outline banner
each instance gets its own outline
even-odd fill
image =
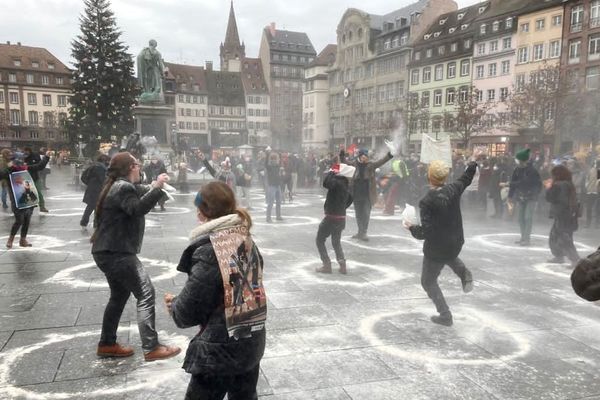
[[[33,179],[28,171],[24,170],[11,173],[9,176],[14,198],[14,203],[18,209],[24,209],[34,207],[38,205],[38,193]]]
[[[422,134],[422,140],[420,161],[425,164],[428,164],[435,160],[440,160],[445,162],[448,167],[452,167],[452,151],[450,139],[447,135],[445,139],[436,140],[425,134]]]
[[[224,287],[224,299],[226,326],[230,337],[240,338],[247,337],[253,332],[264,329],[267,311],[267,300],[263,285],[263,260],[246,228],[242,226],[235,227],[211,233],[210,238],[214,250],[218,260]]]

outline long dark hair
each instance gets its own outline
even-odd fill
[[[552,178],[553,182],[565,182],[568,184],[569,192],[569,206],[571,210],[576,210],[578,206],[577,205],[577,200],[576,189],[573,182],[572,178],[572,174],[570,170],[565,166],[561,164],[556,166],[552,168],[551,173]]]
[[[107,171],[107,177],[99,197],[95,210],[94,225],[96,229],[90,240],[92,243],[96,238],[96,233],[99,227],[101,214],[102,214],[103,204],[106,197],[111,188],[117,179],[128,176],[132,166],[137,162],[131,153],[127,152],[119,152],[110,161],[109,167]]]
[[[201,188],[198,195],[201,199],[198,209],[205,216],[210,219],[214,219],[231,214],[238,214],[248,229],[252,227],[252,220],[248,212],[244,209],[238,208],[236,202],[235,195],[231,188],[225,183],[221,181],[212,181]]]

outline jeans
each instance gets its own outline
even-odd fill
[[[518,203],[519,210],[518,211],[518,217],[520,229],[521,237],[521,241],[525,242],[529,242],[532,230],[533,218],[537,202],[534,200],[519,200]]]
[[[559,222],[555,219],[549,235],[549,246],[552,254],[557,258],[562,258],[565,256],[572,262],[577,262],[580,258],[573,242],[573,231],[569,230],[560,229]]]
[[[595,214],[595,221],[596,227],[600,227],[600,196],[595,193],[590,193],[585,196],[586,216],[586,225],[588,228],[591,224],[593,214]]]
[[[116,343],[118,326],[122,313],[131,293],[137,300],[137,314],[138,328],[144,352],[153,351],[158,345],[158,338],[155,326],[155,290],[149,276],[136,255],[121,253],[95,253],[93,257],[98,267],[105,275],[110,288],[110,297],[104,313],[100,341],[99,345],[111,345]]]
[[[85,227],[88,225],[90,217],[95,208],[95,206],[90,204],[87,204],[86,208],[80,221],[80,226]]]
[[[354,203],[355,215],[358,227],[358,235],[366,235],[368,229],[370,217],[371,209],[371,203],[369,197],[362,199],[363,198],[354,199]]]
[[[335,252],[337,261],[344,261],[345,259],[342,247],[341,246],[341,234],[345,227],[345,219],[336,219],[325,217],[321,222],[318,229],[316,240],[317,247],[321,259],[324,264],[331,264],[331,261],[326,249],[325,243],[327,238],[331,236],[332,245]]]
[[[267,219],[271,219],[273,205],[274,201],[276,205],[276,217],[281,219],[281,208],[282,194],[280,186],[273,186],[269,185],[267,188],[267,204],[266,215]]]
[[[12,238],[16,235],[21,227],[21,238],[26,238],[28,231],[33,211],[33,207],[24,209],[15,209],[14,211],[15,221],[11,228],[10,235]]]
[[[189,383],[185,397],[185,400],[222,400],[227,393],[228,400],[254,400],[258,399],[256,389],[259,373],[259,364],[251,370],[238,375],[227,376],[193,375]]]
[[[436,306],[437,312],[441,314],[449,312],[449,308],[446,302],[442,292],[438,284],[437,280],[444,266],[448,265],[461,280],[463,283],[466,278],[467,269],[462,261],[458,257],[453,260],[447,261],[434,261],[424,256],[422,268],[421,283],[428,296]]]
[[[248,209],[252,208],[251,207],[251,201],[250,194],[251,196],[250,189],[251,189],[250,186],[239,186],[241,192],[240,197],[240,198],[243,197],[245,201],[245,207]]]

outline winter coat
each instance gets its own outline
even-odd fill
[[[353,200],[349,188],[349,182],[348,178],[336,174],[330,171],[325,177],[323,181],[323,187],[327,188],[328,190],[324,206],[325,216],[346,216],[346,209],[351,205]]]
[[[411,234],[417,239],[424,240],[423,250],[425,257],[431,260],[448,262],[455,259],[459,254],[464,243],[464,237],[460,201],[461,195],[473,180],[477,167],[476,162],[471,162],[461,177],[453,183],[440,187],[431,189],[419,203],[421,221],[421,225],[413,225],[410,229]]]
[[[28,165],[26,166],[33,166],[39,164],[41,161],[41,156],[38,154],[32,153],[25,157],[23,161]],[[31,176],[35,183],[39,180],[39,174],[43,169],[44,168],[40,169],[37,169],[29,170]]]
[[[370,161],[364,164],[357,160],[349,164],[357,168],[351,183],[351,190],[355,201],[358,199],[369,199],[371,204],[375,204],[377,201],[377,187],[375,174],[375,170],[383,165],[388,161],[393,158],[392,154],[388,152],[384,157],[379,160],[372,162]],[[345,162],[342,159],[341,162]]]
[[[149,184],[157,180],[158,176],[163,173],[168,173],[163,162],[159,160],[156,164],[151,163],[144,167],[145,179],[145,183]]]
[[[572,232],[577,230],[578,226],[577,214],[578,210],[578,203],[573,204],[573,201],[570,195],[570,186],[569,182],[563,181],[553,182],[551,187],[546,192],[545,198],[550,204],[550,217],[556,221],[558,230],[565,232]]]
[[[542,188],[542,183],[541,178],[538,172],[530,162],[524,167],[516,167],[511,178],[509,189],[509,199],[516,198],[517,201],[537,201],[540,192]]]
[[[234,173],[230,170],[222,170],[218,172],[214,169],[212,165],[206,159],[202,161],[204,165],[211,175],[214,178],[221,181],[225,183],[235,192],[236,181],[236,177]]]
[[[506,183],[507,179],[507,174],[506,170],[504,166],[498,166],[498,169],[493,170],[492,174],[490,178],[489,197],[493,199],[501,199],[501,190],[500,183]]]
[[[102,209],[95,234],[95,238],[92,248],[92,253],[108,252],[117,253],[138,254],[141,249],[145,227],[145,215],[152,210],[162,196],[161,188],[151,188],[150,186],[134,184],[123,178],[119,178],[112,186],[103,202]]]
[[[49,161],[49,157],[43,156],[40,163],[35,164],[31,165],[15,165],[7,166],[2,170],[0,170],[0,180],[7,180],[7,187],[9,195],[11,202],[11,209],[13,213],[17,212],[18,208],[15,200],[12,186],[9,178],[12,173],[25,170],[29,171],[30,175],[32,175],[44,169]]]
[[[276,165],[269,162],[269,155],[266,156],[265,163],[265,175],[267,179],[268,186],[280,186],[282,182],[281,183],[280,168],[280,163],[277,163]]]
[[[88,173],[87,184],[83,199],[84,203],[91,206],[95,206],[98,200],[105,181],[106,177],[107,168],[105,164],[99,162],[95,162],[88,167],[90,169]]]
[[[192,243],[184,250],[177,269],[188,275],[188,279],[182,291],[172,302],[172,316],[177,326],[181,328],[200,326],[201,330],[190,342],[184,362],[183,367],[189,374],[208,376],[238,375],[254,368],[260,361],[264,353],[266,338],[265,329],[252,332],[251,337],[237,339],[229,337],[225,321],[223,280],[216,255],[209,236],[210,232],[201,231],[204,224],[199,226],[199,234],[192,233]]]

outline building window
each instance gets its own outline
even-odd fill
[[[472,41],[470,39],[466,39],[464,42],[464,49],[470,49],[471,47]]]
[[[497,75],[497,64],[495,63],[491,63],[493,64],[489,64],[488,69],[488,76],[493,77]]]
[[[476,67],[476,78],[478,79],[480,79],[484,78],[484,66],[482,65],[480,65]]]
[[[455,95],[456,93],[454,88],[450,88],[446,90],[446,104],[449,105],[453,105],[455,102]]]
[[[497,52],[498,50],[498,42],[497,40],[495,41],[490,42],[490,52]]]
[[[31,66],[34,68],[39,68],[39,62],[37,61],[32,61]]]
[[[513,24],[513,18],[510,17],[506,19],[506,28],[512,28]]]
[[[49,85],[49,76],[47,75],[42,75],[42,80],[41,80],[43,85]]]
[[[591,2],[590,17],[590,28],[594,28],[600,26],[600,0],[595,0]]]
[[[464,102],[466,102],[468,98],[468,94],[469,90],[467,87],[464,86],[459,89],[459,101]]]
[[[568,62],[571,64],[575,63],[579,63],[580,59],[581,51],[581,39],[576,39],[578,40],[574,40],[570,41],[569,46],[569,58]]]
[[[541,61],[544,57],[544,44],[535,44],[533,48],[533,60],[536,61]]]
[[[509,89],[506,87],[500,89],[500,99],[501,101],[505,101],[508,97]]]
[[[525,33],[529,32],[529,23],[525,23],[521,24],[521,32]]]
[[[483,55],[485,54],[486,44],[484,43],[480,43],[482,44],[478,44],[478,55]]]
[[[448,79],[452,79],[456,77],[456,63],[454,62],[449,62],[447,68],[447,77]]]
[[[52,104],[51,95],[47,94],[43,94],[43,105],[46,106],[51,106]]]
[[[589,40],[588,53],[588,59],[591,60],[596,60],[600,59],[600,35],[598,34],[596,35],[590,36]]]
[[[457,50],[458,44],[456,43],[452,43],[450,47],[450,51],[452,52],[456,52]]]
[[[522,47],[518,49],[518,63],[520,64],[527,63],[528,61],[528,47]]]
[[[491,89],[487,91],[487,100],[490,101],[494,101],[495,99],[496,92],[495,89]]]
[[[560,57],[561,51],[561,44],[560,40],[558,40],[550,42],[549,49],[549,57],[552,58],[556,58]]]
[[[57,98],[58,102],[58,106],[61,107],[66,107],[67,103],[67,96],[65,95],[58,95]]]
[[[593,66],[595,67],[590,67],[586,69],[586,89],[589,90],[599,90],[600,88],[600,66]]]
[[[181,121],[178,124],[179,129],[185,129],[185,122]]]
[[[55,69],[55,65],[54,64],[49,62],[47,65],[48,65],[48,69],[50,70],[54,70]]]
[[[504,50],[509,49],[512,47],[512,38],[510,37],[503,39],[503,48]]]
[[[56,84],[58,85],[62,85],[64,84],[64,80],[63,77],[56,77]]]
[[[33,84],[34,82],[34,75],[32,74],[26,74],[26,80],[27,84]]]
[[[4,105],[1,103],[4,103],[4,91],[0,90],[0,105]],[[0,111],[0,116],[2,112],[4,112],[1,108]]]
[[[183,95],[179,95],[178,97],[178,101],[181,103],[183,103],[185,98],[185,96]]]
[[[552,17],[552,26],[554,26],[554,27],[562,25],[562,15],[556,15]]]
[[[497,32],[499,29],[499,21],[494,21],[496,22],[493,22],[492,26],[492,30],[493,32]]]
[[[411,85],[418,85],[419,83],[419,77],[420,73],[418,69],[414,69],[416,70],[412,70],[411,75]]]
[[[461,76],[466,76],[470,75],[470,61],[468,60],[462,60],[461,63]]]
[[[19,96],[18,92],[9,92],[9,98],[10,104],[19,104]]]
[[[501,71],[502,75],[506,75],[510,74],[510,61],[508,60],[504,61],[503,61],[501,65]]]
[[[192,128],[192,122],[190,121],[186,121],[186,130],[191,130]]]
[[[483,91],[481,90],[476,90],[477,102],[483,102]]]
[[[421,53],[422,52],[418,51],[414,53],[416,54],[415,55],[414,57],[416,61],[419,61],[421,58]],[[373,67],[371,63],[367,68],[367,72],[369,72],[369,66]]]
[[[13,125],[20,125],[21,123],[21,115],[20,110],[10,110],[10,123]]]
[[[516,76],[516,87],[517,91],[521,91],[524,89],[525,85],[526,78],[525,74],[520,74]]]
[[[443,76],[444,66],[440,64],[435,66],[435,80],[438,81],[443,80]]]
[[[583,5],[578,5],[574,7],[573,7],[571,11],[571,26],[570,28],[571,32],[578,32],[582,30],[583,25],[584,9]]]
[[[437,107],[442,105],[443,96],[442,91],[443,90],[435,90],[434,93],[434,103],[433,105]]]
[[[31,105],[37,105],[37,94],[33,93],[29,93],[27,94],[28,104]]]
[[[8,78],[9,76],[9,82],[13,83],[17,82],[17,77],[16,73],[9,73]]]
[[[444,55],[445,53],[445,46],[439,46],[438,49],[438,55]]]
[[[421,106],[424,107],[429,107],[430,105],[430,92],[428,91],[426,91],[422,93],[421,98]]]
[[[539,31],[544,29],[545,27],[545,19],[538,19],[535,24],[536,26],[536,31]]]
[[[427,67],[423,68],[423,76],[422,81],[423,83],[427,83],[431,81],[431,67]]]
[[[27,122],[31,125],[36,126],[39,124],[38,116],[38,112],[34,111],[29,111],[28,114],[29,121]]]
[[[482,34],[482,35],[486,34],[486,24],[482,24],[480,27],[480,34]]]
[[[432,49],[427,49],[426,52],[426,56],[427,58],[431,58],[432,57],[432,53],[433,53]]]

